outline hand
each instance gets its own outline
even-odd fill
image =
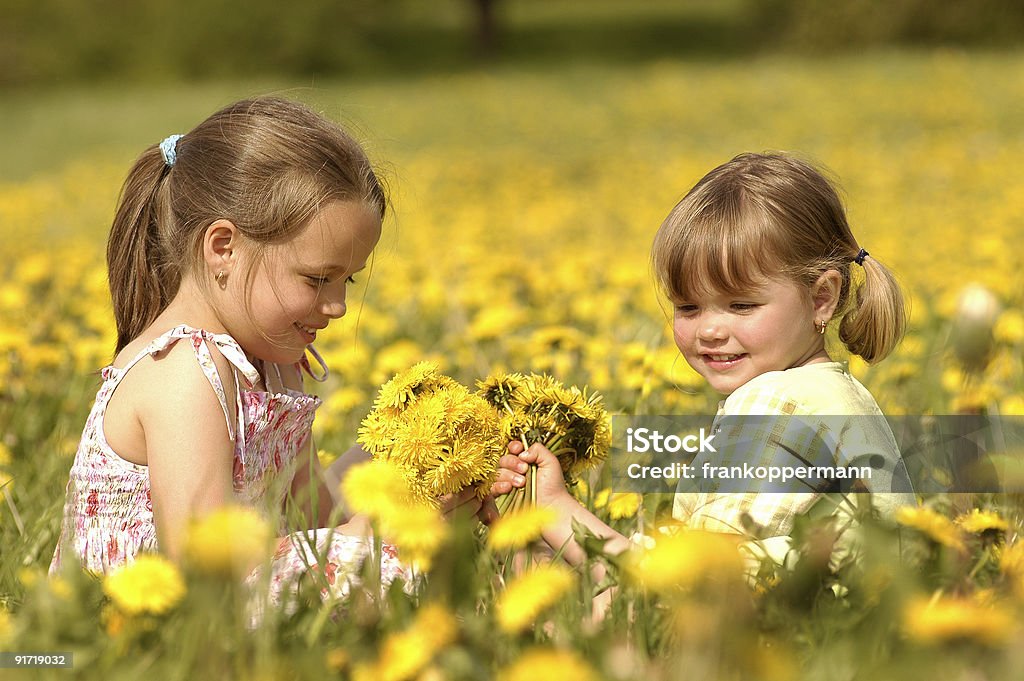
[[[440,498],[440,510],[443,516],[447,520],[451,520],[455,514],[476,515],[483,511],[485,504],[478,496],[478,489],[474,486],[465,489],[457,493],[445,495]]]
[[[551,506],[565,497],[569,497],[560,464],[555,456],[545,447],[539,443],[535,443],[526,451],[520,441],[511,441],[508,446],[509,453],[499,459],[499,470],[497,479],[491,488],[491,494],[496,496],[509,493],[515,488],[523,488],[526,483],[526,474],[531,463],[537,466],[536,489],[538,506]]]

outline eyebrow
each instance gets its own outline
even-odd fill
[[[345,272],[347,268],[337,265],[303,265],[299,268],[304,271],[314,271],[320,274],[333,274],[341,272]],[[364,265],[358,269],[351,272],[353,274],[360,272],[366,269],[367,265]]]

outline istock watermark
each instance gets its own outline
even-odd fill
[[[610,463],[612,490],[650,493],[701,492],[837,492],[908,493],[1024,491],[1024,417],[990,417],[973,415],[923,416],[774,416],[725,416],[713,420],[696,416],[616,416],[613,420],[613,443]]]

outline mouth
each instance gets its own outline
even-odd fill
[[[317,332],[321,328],[309,326],[296,322],[294,326],[298,329],[305,339],[307,344],[312,343],[316,339]]]
[[[748,355],[746,353],[730,354],[715,354],[703,353],[701,356],[704,362],[714,369],[727,369],[735,365]]]

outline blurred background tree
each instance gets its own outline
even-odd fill
[[[298,0],[286,4],[273,0],[133,0],[0,0],[0,85],[127,79],[145,81],[257,75],[352,75],[454,70],[478,67],[482,59],[499,64],[557,60],[624,61],[706,54],[735,55],[769,50],[834,51],[873,45],[930,45],[1001,46],[1019,43],[1024,35],[1024,4],[1018,0],[929,1],[925,0],[721,0],[711,3],[694,0],[434,0],[426,4],[405,0]]]

